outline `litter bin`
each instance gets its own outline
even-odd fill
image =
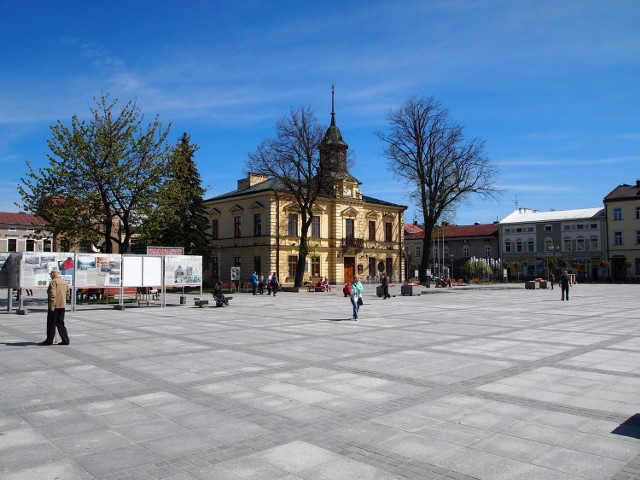
[[[180,296],[180,305],[182,305],[186,304],[186,296]]]

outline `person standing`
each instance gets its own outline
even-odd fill
[[[566,270],[564,270],[561,275],[559,281],[562,293],[561,300],[564,301],[566,295],[566,300],[569,301],[569,278]]]
[[[551,291],[552,289],[553,291],[555,278],[553,272],[550,272],[549,274],[549,278],[548,278],[550,285]]]
[[[258,290],[260,295],[263,295],[264,293],[264,276],[261,271],[258,280]]]
[[[64,322],[66,307],[66,301],[68,293],[68,285],[65,280],[61,277],[59,271],[51,271],[51,277],[52,279],[47,291],[48,295],[47,332],[47,336],[45,340],[37,345],[52,345],[55,335],[56,327],[62,341],[57,345],[69,345],[69,339],[67,330]]]
[[[254,271],[252,275],[251,276],[252,291],[253,295],[257,295],[258,287],[258,277],[256,272]]]
[[[274,271],[271,277],[271,287],[273,292],[273,296],[275,297],[277,293],[279,287],[278,278],[276,272]]]
[[[352,320],[357,321],[359,312],[359,306],[362,305],[362,293],[363,289],[362,285],[359,281],[357,276],[353,278],[350,287],[350,299],[352,304],[353,310],[353,316]]]
[[[391,297],[389,293],[389,281],[387,273],[383,273],[382,283],[383,295],[383,299],[391,298]]]

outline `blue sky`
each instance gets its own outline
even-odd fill
[[[0,211],[16,211],[17,184],[26,171],[25,161],[44,168],[51,125],[60,120],[68,125],[73,114],[86,118],[93,97],[107,93],[124,101],[135,98],[149,121],[157,114],[165,124],[171,123],[171,144],[185,131],[200,148],[196,158],[209,197],[235,189],[248,154],[263,139],[273,137],[273,125],[293,108],[310,106],[324,126],[330,122],[332,83],[336,90],[336,120],[356,162],[351,172],[363,182],[362,189],[368,195],[408,206],[407,221],[417,213],[406,198],[404,185],[390,176],[376,132],[385,129],[387,113],[413,96],[436,97],[465,128],[466,136],[485,139],[487,155],[500,169],[495,185],[503,192],[497,201],[483,202],[475,197],[457,211],[456,224],[487,223],[503,218],[518,206],[542,210],[598,207],[607,193],[620,183],[634,183],[640,174],[640,2],[635,0],[433,1],[176,1],[171,0],[88,2],[3,0],[0,4],[0,160]]]

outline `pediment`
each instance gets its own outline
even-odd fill
[[[358,216],[358,210],[352,207],[349,207],[341,211],[341,216],[345,218],[354,218]]]
[[[397,215],[398,214],[390,212],[386,212],[383,214],[383,218],[391,220],[391,219],[395,219]]]
[[[212,208],[209,210],[209,214],[213,217],[220,217],[221,213],[222,212],[218,209],[216,208]]]
[[[375,219],[373,218],[377,219],[379,216],[379,212],[372,210],[371,210],[365,214],[366,218]]]
[[[265,208],[260,202],[256,201],[248,208],[251,210],[261,210]]]
[[[236,204],[232,206],[229,211],[231,213],[240,213],[244,211],[244,208],[237,204]]]

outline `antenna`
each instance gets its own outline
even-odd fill
[[[335,126],[335,120],[334,103],[335,87],[333,83],[331,85],[332,98],[331,122],[332,127],[333,126]]]
[[[514,204],[517,210],[519,207],[519,203],[517,195],[515,195],[514,202]]]

